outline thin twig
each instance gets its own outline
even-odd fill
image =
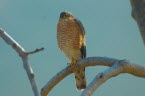
[[[44,50],[44,48],[39,48],[41,49],[37,49],[35,50],[30,52],[26,52],[27,55],[36,53]]]

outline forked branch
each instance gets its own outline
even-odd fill
[[[138,65],[136,65],[132,63],[125,60],[119,60],[111,58],[103,57],[89,57],[84,59],[83,59],[77,62],[77,65],[79,66],[74,65],[70,67],[71,66],[68,66],[55,75],[42,89],[41,92],[41,96],[47,96],[54,86],[57,84],[64,78],[70,74],[73,73],[73,72],[69,70],[71,67],[72,71],[75,67],[85,67],[101,65],[102,66],[107,66],[111,68],[109,68],[95,77],[94,79],[83,92],[81,95],[82,96],[91,96],[98,87],[110,78],[118,75],[122,73],[128,73],[133,75],[139,77],[145,78],[145,68]]]
[[[122,73],[128,73],[133,75],[139,77],[145,78],[145,68],[138,65],[132,64],[132,63],[125,60],[120,60],[122,61],[117,61],[116,64],[115,62],[113,66],[98,74],[88,86],[83,92],[81,95],[82,96],[91,96],[99,86],[112,77],[114,77]]]
[[[31,54],[36,53],[43,50],[43,48],[39,49],[37,49],[34,51],[30,52],[26,52],[23,47],[22,47],[8,34],[2,29],[0,29],[0,38],[1,36],[3,40],[9,45],[11,45],[14,50],[18,53],[21,58],[22,59],[24,68],[26,71],[31,84],[32,88],[33,91],[35,96],[40,96],[38,91],[37,86],[35,82],[34,75],[33,71],[29,64],[28,59],[28,55]]]

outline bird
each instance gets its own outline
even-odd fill
[[[64,53],[66,57],[68,57],[71,62],[72,63],[68,63],[70,66],[76,64],[77,62],[78,61],[84,58],[86,58],[86,33],[84,28],[81,22],[74,16],[73,15],[72,13],[65,11],[63,12],[61,12],[60,15],[57,26],[57,41],[59,49]],[[80,67],[76,67],[73,71],[74,73],[76,88],[81,91],[82,90],[86,88],[86,82],[85,71],[85,67],[81,68]]]

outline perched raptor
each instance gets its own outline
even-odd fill
[[[58,46],[59,48],[66,56],[67,57],[71,60],[71,63],[67,63],[71,65],[73,64],[76,64],[77,61],[82,59],[86,57],[86,48],[85,35],[85,31],[83,26],[82,23],[69,12],[62,12],[60,15],[60,16],[57,27],[57,36]],[[74,71],[75,78],[76,84],[77,89],[80,90],[85,89],[86,87],[85,69],[86,68],[76,68]]]

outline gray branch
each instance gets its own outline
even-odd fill
[[[28,55],[31,54],[38,52],[43,50],[43,48],[39,49],[37,49],[34,51],[30,52],[26,52],[23,47],[22,47],[8,34],[4,31],[5,30],[0,29],[0,38],[1,36],[3,40],[9,45],[11,45],[14,50],[18,53],[21,58],[23,62],[24,69],[25,69],[27,74],[30,81],[31,87],[32,85],[32,89],[33,91],[35,96],[40,96],[36,85],[34,77],[34,73],[32,69],[29,64],[28,59]]]
[[[139,77],[145,78],[145,68],[138,65],[136,65],[124,60],[120,60],[122,61],[117,61],[116,64],[115,62],[113,66],[107,69],[103,72],[99,73],[88,86],[83,92],[81,95],[82,96],[91,96],[99,86],[112,77],[114,77],[122,73],[128,73],[133,75]]]
[[[133,75],[139,77],[145,78],[145,68],[138,65],[132,63],[125,60],[119,60],[111,58],[105,57],[89,57],[84,59],[83,59],[77,62],[77,65],[68,66],[55,75],[42,89],[41,92],[41,96],[47,96],[54,86],[57,84],[64,78],[70,74],[74,72],[70,71],[70,69],[72,70],[76,68],[77,67],[83,67],[96,66],[100,65],[102,66],[106,66],[111,67],[109,68],[103,72],[97,75],[94,79],[87,87],[83,92],[81,95],[82,96],[91,96],[98,87],[110,78],[118,75],[122,73],[128,73]]]
[[[132,16],[137,23],[141,34],[142,38],[144,42],[144,46],[145,44],[145,0],[130,0],[132,8]]]

